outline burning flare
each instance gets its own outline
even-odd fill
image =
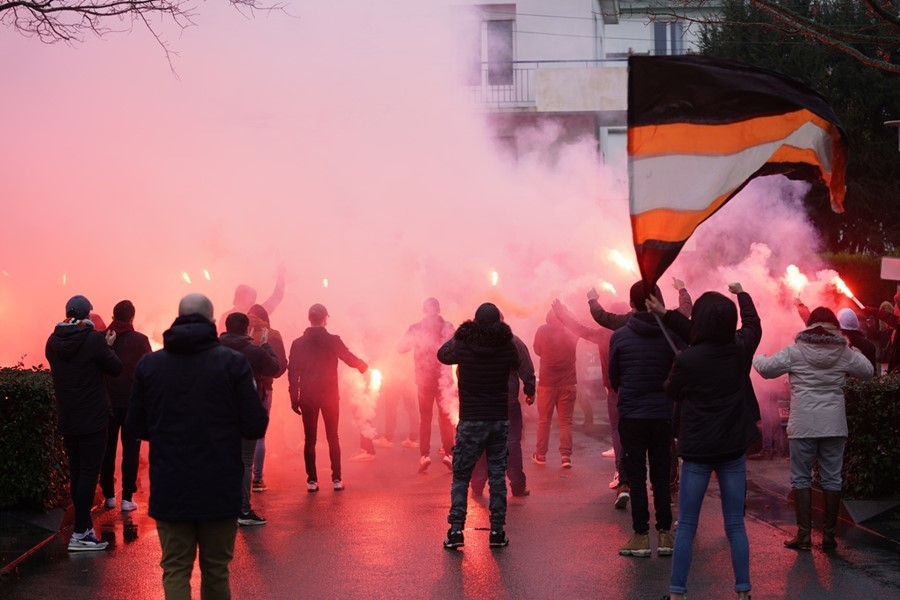
[[[864,304],[858,300],[840,276],[836,275],[832,281],[832,282],[836,287],[839,291],[855,302],[860,309],[864,309]]]
[[[799,297],[804,288],[808,285],[809,280],[799,269],[796,265],[791,264],[787,266],[785,274],[782,280],[786,286],[790,288],[794,293],[794,297]]]
[[[608,254],[608,258],[614,263],[621,268],[636,276],[638,272],[635,263],[627,259],[621,252],[616,249],[611,249]]]
[[[613,285],[607,281],[601,280],[599,283],[599,289],[609,292],[614,295],[617,295],[617,291]]]
[[[182,277],[187,284],[191,284],[192,282],[190,277],[188,273],[184,271],[182,273]]]
[[[499,274],[496,270],[492,270],[494,271],[491,271],[491,285],[495,287],[498,285],[499,279]]]
[[[328,288],[329,284],[328,278],[323,278],[322,282],[323,288]]]
[[[65,273],[63,273],[62,278],[62,284],[63,286],[67,285],[67,274]]]
[[[207,281],[211,281],[211,277],[210,273],[207,269],[203,269],[203,271],[202,271],[204,276]]]
[[[382,374],[380,370],[376,369],[370,369],[369,371],[370,375],[368,388],[370,392],[375,393],[379,393],[382,383]]]

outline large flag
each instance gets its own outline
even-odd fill
[[[793,178],[825,183],[830,192],[832,209],[843,212],[847,150],[846,137],[832,110],[819,94],[797,81],[780,74],[733,61],[697,56],[629,57],[628,102],[628,147],[630,186],[630,210],[636,254],[643,280],[652,286],[674,260],[693,231],[757,176],[781,173]]]

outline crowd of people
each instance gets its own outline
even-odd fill
[[[792,344],[770,357],[756,352],[762,336],[762,321],[750,296],[738,282],[728,286],[736,301],[718,292],[705,292],[693,303],[682,281],[675,279],[679,309],[666,310],[660,289],[637,282],[629,289],[630,310],[611,314],[600,305],[597,291],[587,292],[588,310],[599,328],[584,325],[560,301],[554,301],[530,348],[538,360],[537,376],[529,346],[511,330],[498,306],[486,301],[457,329],[443,317],[436,297],[423,301],[423,318],[410,326],[397,345],[398,353],[412,352],[420,418],[402,445],[419,450],[418,471],[425,472],[431,464],[431,431],[437,413],[441,461],[452,473],[446,549],[463,547],[468,495],[481,496],[488,486],[492,547],[506,546],[507,478],[512,496],[529,496],[523,461],[523,400],[538,409],[532,463],[546,466],[554,412],[558,420],[560,468],[573,469],[572,420],[577,399],[576,344],[579,337],[598,346],[617,473],[611,484],[617,509],[631,508],[633,534],[619,549],[620,556],[651,557],[650,495],[653,499],[656,555],[674,557],[668,597],[685,598],[701,504],[713,472],[720,487],[725,533],[730,544],[736,594],[745,599],[750,593],[749,546],[744,526],[747,453],[760,440],[760,410],[750,378],[752,368],[765,379],[789,375],[791,408],[787,431],[798,533],[783,544],[798,551],[811,549],[811,497],[815,464],[825,498],[822,548],[835,549],[844,444],[848,434],[842,386],[847,377],[868,378],[878,374],[881,361],[891,369],[900,362],[861,332],[859,316],[850,309],[798,308],[805,325]],[[284,296],[282,276],[271,298],[258,305],[254,289],[240,285],[218,332],[210,299],[196,293],[183,298],[160,351],[152,352],[148,338],[134,329],[135,307],[128,299],[116,304],[108,328],[85,296],[72,296],[46,347],[59,407],[59,427],[68,457],[75,524],[67,549],[76,552],[107,549],[92,527],[91,508],[98,481],[107,507],[133,512],[141,440],[149,441],[150,514],[157,522],[162,550],[163,585],[167,598],[190,597],[190,572],[199,546],[203,597],[229,597],[228,567],[233,555],[237,528],[267,522],[251,506],[252,493],[264,491],[265,440],[275,379],[287,373],[291,409],[302,418],[307,491],[319,491],[316,445],[320,414],[328,443],[331,489],[344,491],[338,430],[340,411],[339,361],[365,374],[369,365],[327,329],[329,314],[324,304],[313,304],[307,311],[309,325],[286,352],[282,335],[271,327],[270,316]],[[899,320],[892,305],[863,311],[886,324],[876,333],[896,332]],[[374,444],[394,444],[389,438],[367,439],[355,460],[374,458]],[[121,439],[121,499],[116,490],[116,448]],[[458,395],[458,423],[454,426],[447,403],[449,395]],[[672,492],[678,495],[678,533],[674,533]]]

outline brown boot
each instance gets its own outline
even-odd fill
[[[784,541],[784,546],[788,548],[802,550],[811,550],[811,544],[810,534],[811,530],[811,488],[803,488],[801,489],[794,489],[796,518],[798,527],[796,536],[789,540]]]
[[[837,491],[823,490],[824,500],[823,537],[822,546],[823,550],[833,550],[838,546],[835,537],[835,533],[840,506],[841,498],[841,492]]]

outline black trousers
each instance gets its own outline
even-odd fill
[[[646,485],[648,461],[650,480],[653,490],[656,525],[657,530],[671,530],[672,520],[670,489],[670,455],[672,436],[672,425],[669,419],[619,419],[619,431],[624,454],[622,462],[626,477],[620,472],[620,481],[627,482],[630,488],[633,529],[636,533],[646,533],[649,529],[649,505]]]
[[[114,407],[108,423],[106,449],[100,473],[100,485],[104,497],[109,498],[115,496],[115,473],[118,439],[121,435],[122,450],[121,469],[122,500],[130,500],[137,489],[137,478],[141,440],[130,434],[130,432],[124,425],[127,411],[126,407]]]
[[[74,532],[83,533],[93,527],[90,513],[96,489],[107,440],[107,433],[104,429],[95,433],[63,436],[65,449],[68,457],[70,474],[70,490],[75,512]]]

